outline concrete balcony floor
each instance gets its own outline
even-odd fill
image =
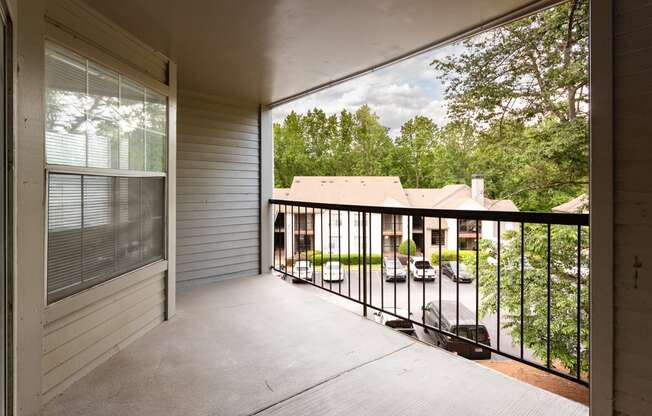
[[[45,406],[44,415],[269,415],[552,415],[589,415],[587,407],[513,379],[442,350],[428,346],[276,279],[270,275],[215,282],[205,282],[180,285],[177,296],[178,312],[174,319],[159,326],[74,384],[69,389]]]

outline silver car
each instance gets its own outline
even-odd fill
[[[344,272],[341,263],[337,261],[331,261],[323,264],[323,273],[322,280],[329,282],[339,282],[344,280]]]

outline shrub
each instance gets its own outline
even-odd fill
[[[319,251],[308,251],[308,255],[307,260],[312,261],[314,266],[320,266],[329,261],[339,261],[344,265],[348,265],[357,266],[359,262],[362,263],[362,255],[358,253],[351,253],[350,256],[346,253],[337,253],[339,252],[331,253],[323,253]],[[382,256],[379,254],[367,254],[366,259],[366,263],[369,264],[379,265],[382,261]],[[300,258],[302,259],[306,259],[306,255],[304,252]],[[314,263],[313,260],[313,252],[314,254]]]
[[[412,239],[408,240],[402,241],[399,247],[399,253],[403,255],[408,255],[408,245],[409,243],[410,251],[409,255],[414,255],[416,252],[416,244]]]
[[[474,250],[460,250],[460,262],[467,265],[474,264],[476,253]],[[441,261],[456,261],[457,257],[457,252],[453,249],[441,249]],[[434,265],[438,265],[439,261],[439,251],[435,250],[431,255],[431,263]]]

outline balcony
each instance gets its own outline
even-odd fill
[[[521,212],[446,210],[314,203],[272,199],[274,207],[291,206],[300,210],[308,209],[333,210],[361,217],[361,251],[348,241],[350,232],[347,228],[339,231],[343,244],[331,252],[323,252],[319,246],[308,247],[296,257],[310,261],[308,281],[296,277],[290,263],[294,259],[274,258],[274,269],[279,273],[291,276],[293,281],[302,281],[362,307],[364,317],[371,310],[375,315],[392,317],[431,334],[427,341],[473,359],[505,357],[584,386],[588,386],[589,348],[589,324],[588,215]],[[441,238],[435,242],[439,247],[426,246],[423,234],[411,234],[405,238],[416,239],[417,253],[397,253],[397,244],[385,245],[384,229],[373,224],[386,215],[417,217],[422,225],[434,221],[440,230],[442,219],[452,219],[458,224],[454,249],[443,248]],[[331,272],[323,277],[325,262],[340,263],[337,280]],[[481,222],[494,222],[491,233],[481,234]],[[463,239],[459,224],[464,224],[469,237]],[[419,242],[425,250],[418,252]]]
[[[126,414],[193,415],[208,414],[231,415],[313,414],[317,415],[384,414],[486,414],[588,415],[587,407],[508,377],[439,349],[433,348],[366,319],[269,275],[218,282],[185,283],[178,290],[178,313],[175,319],[157,327],[77,382],[44,408],[42,415],[117,415]]]

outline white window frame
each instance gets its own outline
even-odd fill
[[[47,155],[44,151],[45,176],[44,187],[45,202],[44,229],[44,275],[43,304],[47,307],[115,280],[141,269],[147,268],[157,263],[170,260],[169,236],[170,193],[174,192],[169,182],[171,143],[177,140],[170,135],[171,115],[170,109],[172,88],[153,79],[116,60],[102,52],[80,41],[76,43],[63,42],[47,37],[44,43],[43,54],[50,50],[65,54],[73,53],[87,60],[111,70],[128,79],[165,97],[166,103],[166,124],[164,152],[165,166],[162,172],[90,167],[54,164],[47,164]],[[52,302],[48,302],[48,255],[49,227],[48,221],[49,211],[49,184],[51,174],[69,174],[87,176],[120,177],[159,177],[164,179],[164,207],[163,236],[163,251],[161,259],[135,268],[92,286],[74,292]],[[43,109],[44,115],[47,110],[47,104],[45,91],[47,87],[44,82]],[[46,133],[44,123],[42,135],[44,149],[46,145],[45,137]]]

